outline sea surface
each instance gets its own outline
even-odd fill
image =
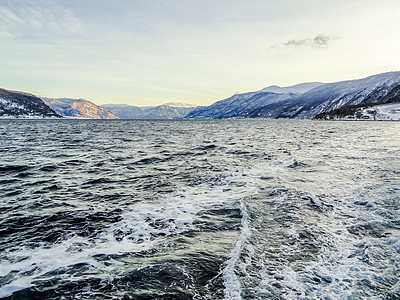
[[[288,120],[141,121],[130,120],[0,120],[0,298],[11,299],[400,299],[400,122],[335,122]]]

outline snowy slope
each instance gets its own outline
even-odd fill
[[[148,119],[181,119],[196,108],[195,106],[184,107],[180,106],[161,105],[145,110],[146,113],[145,118]]]
[[[400,120],[400,102],[396,103],[384,104],[361,106],[345,107],[326,113],[321,114],[316,117],[317,119],[332,120],[366,120],[387,121]]]
[[[100,106],[108,110],[121,119],[140,119],[145,115],[144,111],[146,110],[142,108],[135,106],[123,104],[104,104]]]
[[[309,83],[304,83],[293,85],[295,86],[284,87],[280,87],[275,85],[267,87],[261,90],[261,91],[265,92],[280,93],[280,94],[287,93],[301,94],[309,91],[319,86],[323,85],[323,83],[319,82],[307,82]]]
[[[324,84],[309,91],[294,97],[277,105],[273,104],[257,109],[250,114],[250,117],[273,118],[313,118],[318,114],[336,109],[344,106],[355,105],[362,103],[385,103],[397,101],[396,99],[400,100],[400,72],[389,72],[368,77],[363,79]]]
[[[193,112],[187,115],[185,118],[190,119],[214,119],[246,117],[248,113],[257,108],[265,105],[269,103],[273,103],[284,100],[288,99],[293,94],[279,94],[267,92],[261,93],[252,93],[238,94],[226,99],[219,101],[208,107]]]
[[[122,104],[105,104],[101,106],[106,108],[117,116],[122,119],[180,119],[186,116],[187,114],[196,109],[196,105],[188,104],[177,102],[172,102],[154,107],[150,106],[139,107],[130,105]]]
[[[392,103],[394,104],[389,104],[379,105],[372,108],[376,111],[375,116],[375,120],[395,120],[400,121],[400,103]]]
[[[211,119],[234,118],[246,118],[254,110],[266,105],[278,103],[296,96],[296,94],[312,89],[321,85],[323,83],[312,82],[314,83],[307,83],[299,84],[294,86],[286,87],[270,86],[258,91],[239,94],[236,94],[226,99],[218,101],[210,106],[195,110],[186,116],[187,119]]]
[[[51,118],[55,117],[57,118],[62,117],[54,111],[44,103],[41,99],[34,95],[23,92],[9,91],[4,89],[0,89],[0,118]]]

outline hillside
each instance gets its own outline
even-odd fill
[[[196,105],[189,104],[177,102],[173,102],[153,107],[151,106],[147,106],[141,107],[123,104],[105,104],[101,106],[106,108],[117,116],[121,119],[181,119],[183,118],[192,111],[196,109]]]
[[[192,112],[185,117],[188,119],[212,119],[235,118],[246,118],[255,110],[269,104],[277,104],[281,102],[292,98],[299,94],[321,85],[323,83],[312,82],[314,83],[304,83],[289,87],[285,87],[271,86],[258,91],[239,94],[236,94],[226,99],[218,101],[215,103],[207,107],[203,107]]]
[[[314,119],[329,120],[366,120],[387,121],[400,120],[400,102],[395,103],[383,104],[373,104],[367,105],[363,104],[343,107],[333,110],[329,112],[318,114]]]
[[[60,115],[45,104],[42,99],[34,95],[22,92],[5,90],[6,89],[0,89],[0,118],[60,118]]]
[[[81,99],[59,98],[54,99],[52,98],[42,98],[45,103],[52,109],[62,116],[70,118],[87,119],[118,119],[118,117],[106,109],[95,104],[87,100]]]
[[[311,119],[319,114],[341,108],[347,106],[363,104],[382,104],[399,101],[400,97],[400,72],[390,72],[367,77],[363,79],[324,84],[309,91],[277,104],[270,104],[253,111],[249,116],[255,118],[292,118]]]

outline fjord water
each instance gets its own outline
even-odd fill
[[[398,299],[400,295],[400,147],[398,122],[334,122],[287,120],[133,121],[126,120],[0,120],[0,208],[0,297],[15,299],[349,299]]]

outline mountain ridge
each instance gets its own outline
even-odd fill
[[[124,104],[103,104],[102,107],[109,110],[121,119],[180,119],[184,118],[187,114],[194,110],[197,106],[192,104],[188,104],[179,102],[170,102],[161,105],[155,106],[144,106],[142,107]]]
[[[43,100],[35,95],[25,92],[11,90],[1,89],[0,87],[0,117],[3,118],[61,118],[61,115],[60,115],[45,104]]]
[[[381,104],[400,103],[400,71],[394,71],[369,76],[364,78],[353,80],[347,80],[329,83],[311,82],[300,83],[292,86],[284,87],[272,85],[257,91],[235,94],[225,99],[220,100],[208,106],[198,106],[181,102],[168,102],[162,105],[154,106],[136,106],[124,104],[109,104],[97,105],[85,99],[39,97],[30,93],[0,89],[0,117],[39,118],[60,117],[90,119],[213,119],[240,118],[295,118],[300,119],[327,118],[339,113],[341,119],[346,112],[354,114],[354,107],[359,111],[365,111],[366,107]],[[388,111],[383,108],[382,113]]]
[[[234,95],[225,99],[218,101],[207,107],[189,113],[185,118],[190,119],[203,119],[244,118],[251,114],[251,112],[266,105],[277,103],[287,100],[297,95],[299,91],[304,92],[322,85],[322,83],[316,82],[312,82],[308,83],[302,83],[286,87],[280,87],[275,85],[264,88],[258,91],[239,94]]]
[[[325,83],[319,82],[304,82],[306,83],[301,83],[290,86],[284,87],[282,87],[275,85],[270,86],[265,88],[259,91],[271,92],[276,93],[293,93],[298,94],[306,92],[324,84]]]
[[[287,87],[271,86],[255,92],[248,92],[241,94],[236,94],[230,97],[216,102],[206,107],[199,108],[188,114],[185,119],[213,119],[236,118],[286,118],[313,119],[319,114],[348,105],[357,105],[361,103],[387,103],[396,101],[400,101],[400,72],[395,71],[378,74],[355,80],[348,80],[330,83],[310,82]]]
[[[90,101],[85,99],[63,98],[50,98],[42,97],[42,100],[52,109],[64,117],[70,118],[85,119],[117,119],[119,118],[104,108],[97,105]]]
[[[321,113],[330,111],[344,106],[353,105],[357,105],[361,103],[385,103],[388,101],[394,101],[394,97],[400,97],[400,72],[387,72],[355,80],[348,80],[325,84],[299,95],[288,101],[282,102],[280,106],[272,105],[268,105],[253,111],[249,117],[274,118],[290,118],[311,119]],[[390,96],[393,92],[394,96]]]

